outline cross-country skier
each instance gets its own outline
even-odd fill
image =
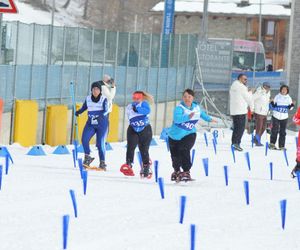
[[[272,149],[277,149],[275,145],[277,140],[278,132],[279,134],[279,149],[281,150],[285,150],[286,128],[288,120],[288,111],[293,109],[294,105],[294,104],[289,94],[289,87],[286,85],[282,85],[280,88],[280,93],[278,93],[275,97],[273,101],[271,101],[271,109],[273,110],[271,134],[269,148]]]
[[[135,91],[132,96],[132,103],[129,104],[126,109],[127,116],[129,121],[129,125],[127,131],[127,142],[126,163],[122,165],[120,171],[125,175],[135,175],[132,169],[132,165],[134,158],[134,152],[137,145],[141,155],[143,165],[140,172],[141,177],[151,178],[152,172],[150,167],[151,163],[149,156],[149,148],[152,138],[152,130],[151,126],[149,122],[150,107],[149,103],[153,103],[153,97],[149,94],[143,91]]]
[[[190,155],[190,151],[194,145],[196,138],[196,130],[195,125],[201,118],[208,122],[217,122],[209,116],[203,111],[197,103],[193,101],[195,95],[194,91],[190,89],[184,90],[181,103],[175,108],[173,115],[173,122],[172,126],[168,130],[168,137],[170,152],[171,154],[172,164],[174,171],[171,176],[171,180],[175,181],[179,181],[183,180],[186,181],[191,180],[190,171],[192,165]],[[183,172],[180,171],[182,167]]]
[[[84,150],[85,155],[83,163],[87,168],[94,159],[90,155],[90,147],[89,143],[91,138],[96,134],[96,145],[98,149],[99,158],[100,162],[99,167],[102,170],[106,171],[105,156],[105,146],[106,134],[108,130],[108,107],[107,98],[101,94],[101,85],[98,81],[91,84],[91,95],[88,95],[82,106],[75,114],[77,116],[82,113],[86,110],[88,110],[88,119],[85,125],[82,135],[82,143]]]
[[[292,173],[291,173],[293,178],[296,177],[296,172],[300,171],[300,129],[298,132],[297,150],[296,161],[296,165],[292,171]],[[299,126],[300,124],[300,107],[298,107],[298,109],[296,113],[293,117],[293,122],[297,125]]]

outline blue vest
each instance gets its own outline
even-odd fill
[[[126,109],[127,117],[128,115],[129,125],[137,132],[139,132],[143,130],[149,123],[149,114],[145,115],[146,114],[141,114],[133,111],[132,106],[132,104],[129,104]],[[142,104],[142,102],[138,104],[137,103],[136,107],[140,107]]]

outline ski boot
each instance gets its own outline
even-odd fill
[[[132,169],[132,164],[130,162],[126,162],[128,163],[123,164],[120,169],[120,173],[121,172],[126,176],[133,176],[135,175]]]
[[[140,172],[141,179],[142,178],[146,178],[150,179],[152,176],[152,171],[150,167],[150,163],[146,164],[143,164],[143,166]]]
[[[83,164],[84,167],[86,168],[90,167],[90,163],[96,158],[94,158],[87,154],[85,154]]]
[[[171,176],[171,181],[176,181],[180,174],[180,171],[174,171]]]
[[[176,182],[185,181],[183,182],[191,181],[192,179],[190,175],[190,172],[188,171],[184,171],[186,172],[181,172],[177,178]]]
[[[297,177],[297,172],[300,172],[300,162],[297,162],[296,166],[294,168],[291,173],[291,177],[293,178]]]
[[[100,160],[99,169],[103,170],[101,171],[106,171],[106,168],[107,166],[104,160]]]

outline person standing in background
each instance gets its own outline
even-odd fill
[[[255,127],[256,133],[254,138],[254,142],[256,146],[264,146],[261,142],[261,138],[263,134],[266,129],[267,119],[267,115],[269,111],[270,95],[270,85],[268,82],[264,82],[262,86],[258,87],[253,95],[254,109]]]
[[[252,91],[248,90],[247,83],[247,76],[244,74],[239,74],[237,79],[232,84],[230,88],[230,114],[233,120],[233,130],[231,142],[234,149],[239,151],[243,151],[240,145],[243,134],[245,130],[246,116],[249,107],[251,112],[253,110]]]

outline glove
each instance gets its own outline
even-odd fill
[[[77,110],[75,113],[76,118],[77,117],[79,116],[79,112]]]
[[[132,108],[134,112],[138,113],[137,109],[135,104],[132,104]]]

